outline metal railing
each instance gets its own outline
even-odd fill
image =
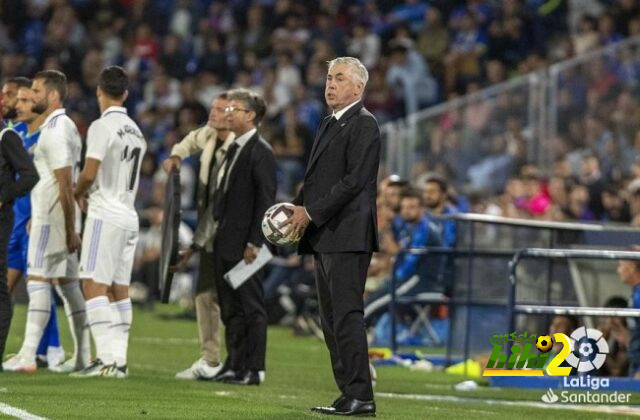
[[[515,289],[512,290],[508,271],[504,278],[492,280],[499,281],[508,286],[504,293],[494,299],[489,296],[474,294],[474,284],[487,280],[477,277],[476,263],[483,259],[505,259],[504,268],[515,270],[515,264],[509,265],[516,254],[521,258],[525,255],[521,253],[524,245],[511,242],[505,249],[478,246],[476,225],[486,225],[547,232],[548,236],[542,241],[550,254],[556,251],[558,245],[577,244],[588,242],[617,245],[633,243],[640,243],[640,230],[626,226],[583,223],[552,222],[509,218],[478,214],[457,214],[436,218],[443,220],[454,220],[461,224],[469,224],[465,233],[468,238],[458,237],[458,245],[455,249],[439,247],[416,248],[400,250],[399,255],[408,254],[426,256],[431,254],[448,255],[455,259],[466,259],[466,276],[452,275],[451,296],[441,296],[431,295],[429,299],[419,299],[418,303],[438,303],[448,305],[450,319],[456,317],[461,307],[464,312],[462,352],[464,360],[468,359],[471,352],[470,346],[471,320],[471,308],[475,306],[500,306],[509,311],[512,296],[515,300]],[[396,296],[396,288],[398,281],[393,270],[391,277],[391,296],[389,307],[391,318],[391,348],[394,355],[398,351],[396,319],[394,315],[397,305],[413,302],[410,298]],[[543,306],[551,306],[551,287],[553,259],[548,259],[546,270],[546,285],[538,285],[544,291]],[[516,308],[524,313],[533,313],[540,305],[527,302]],[[452,321],[447,340],[447,364],[451,360],[453,349],[452,333]],[[634,259],[640,259],[640,253],[632,253],[621,251],[610,251],[617,255],[635,255]],[[556,311],[564,310],[573,311],[568,305],[557,306]],[[508,328],[512,325],[508,321],[503,327]],[[463,286],[464,290],[459,294],[459,286]],[[569,252],[561,248],[558,252]],[[584,251],[586,253],[599,251]]]

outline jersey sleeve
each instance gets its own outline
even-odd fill
[[[55,170],[75,165],[74,164],[73,159],[73,153],[71,141],[71,128],[61,120],[60,122],[62,130],[49,131],[46,135],[46,141],[41,141],[40,143],[44,149],[47,163],[51,170]]]
[[[101,161],[105,158],[108,147],[109,135],[108,131],[101,122],[98,120],[93,122],[88,130],[87,139],[87,145],[86,158],[90,158]]]

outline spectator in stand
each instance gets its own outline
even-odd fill
[[[438,228],[424,213],[423,201],[421,192],[410,187],[402,192],[400,200],[400,214],[393,220],[393,233],[398,249],[420,248],[442,245],[442,237]],[[403,253],[397,256],[393,267],[396,283],[396,296],[410,296],[420,292],[437,290],[440,285],[438,284],[440,267],[439,259],[428,259],[434,264],[430,267],[427,263],[427,259],[418,255]],[[385,285],[368,297],[364,304],[364,311],[365,321],[371,325],[374,321],[387,307],[391,297],[390,292],[391,284],[388,280]]]
[[[449,33],[442,20],[442,15],[439,9],[435,7],[429,7],[426,12],[425,21],[421,30],[418,35],[417,44],[417,49],[426,60],[429,67],[438,79],[442,78],[443,74],[443,68],[442,61],[448,49],[450,38]]]
[[[399,40],[392,46],[391,59],[391,64],[387,72],[386,77],[387,84],[393,88],[396,95],[404,100],[405,110],[406,115],[413,114],[423,107],[436,102],[438,95],[438,89],[436,80],[431,75],[428,66],[424,59],[416,52],[412,43],[410,40]]]
[[[485,35],[479,28],[478,24],[474,19],[472,15],[468,13],[464,13],[460,18],[459,28],[454,32],[452,43],[447,54],[444,59],[445,73],[445,87],[446,91],[454,90],[457,84],[460,80],[466,80],[475,78],[480,76],[481,69],[479,63],[486,53],[487,47],[487,39]]]

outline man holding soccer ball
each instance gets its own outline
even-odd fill
[[[339,57],[329,62],[325,91],[325,99],[332,112],[323,122],[317,132],[301,191],[294,201],[293,215],[283,223],[289,226],[288,234],[295,238],[301,235],[299,253],[314,254],[316,283],[319,297],[323,332],[330,354],[334,377],[341,394],[331,406],[311,408],[316,412],[327,414],[373,416],[376,411],[369,368],[367,343],[363,319],[363,295],[368,266],[373,252],[378,250],[376,214],[377,174],[380,156],[380,134],[377,120],[362,106],[362,97],[368,78],[368,71],[358,59],[350,57]]]

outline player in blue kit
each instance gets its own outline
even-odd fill
[[[32,158],[40,133],[39,128],[43,121],[40,115],[33,113],[31,109],[33,105],[31,86],[31,81],[23,77],[7,79],[3,87],[3,109],[5,116],[13,118],[7,121],[8,125],[18,132],[23,140],[23,144],[29,155]],[[28,224],[31,217],[31,205],[30,196],[26,195],[16,200],[13,207],[14,213],[14,224],[8,250],[8,267],[7,278],[9,291],[13,292],[16,286],[26,271],[26,264],[28,244]],[[37,350],[37,364],[53,366],[57,365],[64,360],[64,352],[60,343],[58,331],[55,300],[52,299],[51,316]]]

